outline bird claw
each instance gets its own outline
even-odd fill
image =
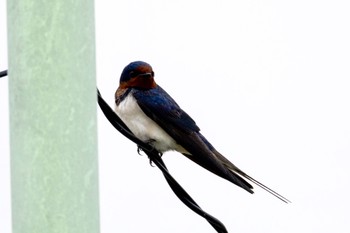
[[[151,139],[146,142],[150,147],[151,145],[151,150],[149,151],[153,151],[155,149],[153,145],[152,146],[152,142],[156,141],[153,139]],[[140,156],[141,155],[141,151],[143,151],[142,146],[141,148],[138,144],[137,147],[137,152]]]
[[[143,150],[139,145],[137,148],[137,153],[142,156],[141,151],[143,151]],[[150,157],[148,155],[150,165],[153,167],[154,167],[153,163]],[[152,151],[154,149],[152,146]]]
[[[143,151],[143,149],[139,146],[137,146],[137,152],[140,156],[141,155],[141,151]]]
[[[153,151],[156,150],[152,143],[156,141],[153,139],[151,139],[146,142],[146,143],[151,146],[151,150],[149,151]],[[142,147],[138,146],[137,147],[137,152],[140,156],[141,155],[141,151],[143,151]],[[150,165],[153,167],[154,167],[152,159],[148,156]],[[163,153],[158,152],[158,154],[161,158],[163,154]]]

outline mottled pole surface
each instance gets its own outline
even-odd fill
[[[10,109],[11,178],[12,188],[12,209],[13,233],[99,233],[98,178],[96,114],[95,52],[94,19],[94,4],[92,0],[85,1],[81,0],[8,0],[9,87]]]

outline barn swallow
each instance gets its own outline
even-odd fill
[[[204,136],[200,133],[200,129],[192,118],[184,111],[179,106],[165,90],[155,83],[153,69],[148,63],[140,61],[135,61],[126,66],[122,72],[118,89],[115,94],[115,112],[122,120],[135,136],[141,140],[148,143],[154,148],[161,153],[173,150],[183,154],[189,159],[206,169],[219,176],[235,184],[250,193],[253,193],[253,186],[248,181],[252,182],[281,200],[287,203],[290,201],[276,192],[251,177],[237,167],[215,149]]]

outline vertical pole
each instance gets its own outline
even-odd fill
[[[10,107],[10,136],[13,233],[99,233],[97,148],[95,65],[94,16],[94,0],[8,0],[9,89]]]

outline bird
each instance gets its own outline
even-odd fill
[[[143,61],[134,61],[127,65],[123,70],[120,77],[119,86],[115,93],[115,112],[130,130],[137,138],[150,145],[160,153],[162,154],[168,151],[177,151],[199,165],[220,177],[225,179],[252,194],[254,193],[253,188],[249,181],[260,187],[284,202],[289,204],[289,200],[253,178],[241,170],[215,149],[213,145],[201,134],[200,129],[195,122],[175,101],[165,90],[155,82],[155,75],[151,65]]]

